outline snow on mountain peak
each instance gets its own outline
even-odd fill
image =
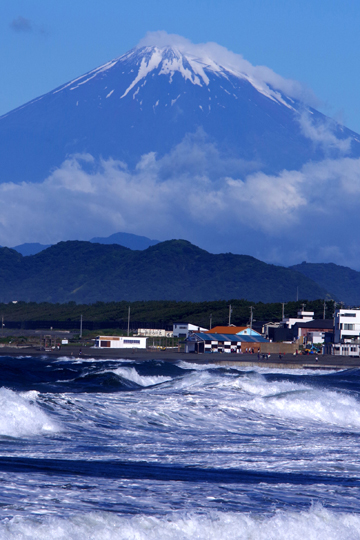
[[[132,69],[127,72],[133,78],[126,88],[122,88],[120,98],[125,98],[133,88],[138,91],[137,85],[141,80],[143,85],[147,76],[152,72],[169,77],[169,82],[172,83],[175,73],[180,73],[185,80],[190,82],[194,85],[202,87],[209,87],[214,76],[227,78],[234,77],[248,81],[256,90],[271,100],[292,109],[292,99],[296,99],[316,108],[316,100],[312,94],[304,89],[298,82],[284,79],[265,66],[254,66],[240,55],[234,53],[215,43],[194,44],[185,38],[164,32],[153,32],[147,34],[134,49],[117,58],[54,90],[53,95],[66,89],[75,90],[98,76],[102,77],[109,71],[124,63],[129,63]],[[106,97],[113,95],[108,93]]]
[[[120,98],[123,98],[143,79],[152,71],[158,69],[158,75],[169,75],[170,84],[175,73],[179,72],[185,80],[189,80],[192,84],[201,86],[210,84],[209,74],[212,73],[226,78],[230,75],[247,80],[256,90],[270,99],[281,103],[287,107],[291,107],[283,98],[280,92],[272,88],[263,80],[251,73],[250,63],[246,71],[238,61],[238,65],[233,62],[226,62],[226,58],[222,58],[220,62],[211,57],[206,46],[192,45],[189,41],[187,46],[186,47],[183,41],[176,45],[164,45],[160,47],[156,45],[147,45],[139,46],[117,60],[132,60],[139,65],[138,73]],[[209,44],[212,48],[216,44]],[[217,48],[222,49],[222,47],[216,46]],[[234,54],[227,51],[230,55]]]
[[[209,71],[226,76],[226,72],[247,80],[259,91],[271,98],[279,100],[278,90],[288,97],[302,101],[314,107],[318,106],[318,100],[311,91],[296,81],[284,78],[265,66],[254,66],[240,55],[232,52],[224,47],[212,42],[196,44],[181,36],[160,31],[158,32],[150,32],[140,41],[135,50],[157,51],[163,56],[164,60],[173,54],[173,58],[169,63],[175,68],[175,56],[178,60],[182,57],[186,59],[192,69],[205,84],[209,83],[206,71]],[[197,84],[193,79],[192,83]]]

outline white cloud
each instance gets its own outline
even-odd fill
[[[296,263],[302,260],[331,261],[360,268],[360,251],[358,247],[360,180],[360,159],[344,158],[307,164],[299,171],[283,171],[276,175],[266,175],[261,172],[251,172],[251,165],[222,156],[213,144],[208,143],[199,132],[197,136],[187,137],[167,155],[161,158],[152,153],[143,156],[133,171],[123,163],[111,159],[98,162],[87,154],[70,157],[41,184],[0,184],[0,245],[15,245],[25,242],[53,243],[65,239],[89,239],[94,236],[105,236],[119,231],[130,232],[163,240],[173,238],[185,238],[210,251],[219,252],[249,253],[261,259],[281,263]]]
[[[320,146],[325,152],[335,150],[342,154],[348,154],[351,150],[351,138],[341,139],[336,136],[335,131],[340,128],[335,122],[328,118],[324,117],[316,121],[308,111],[303,111],[301,115],[297,118],[303,135],[312,140],[315,144]]]
[[[205,64],[211,65],[215,62],[233,71],[245,74],[261,87],[265,87],[269,86],[284,93],[288,96],[297,99],[315,107],[319,105],[319,101],[311,90],[297,81],[283,78],[266,66],[254,66],[240,55],[232,52],[214,42],[195,44],[183,37],[175,34],[169,34],[164,31],[159,31],[155,32],[148,32],[146,36],[139,42],[138,47],[147,46],[155,46],[161,48],[169,46],[177,48],[180,52],[201,58]]]

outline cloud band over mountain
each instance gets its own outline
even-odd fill
[[[162,239],[185,238],[214,252],[228,251],[250,253],[268,261],[290,264],[303,260],[335,261],[358,268],[359,250],[357,242],[358,206],[357,202],[360,194],[360,160],[346,157],[305,164],[299,171],[283,171],[277,175],[267,175],[262,172],[251,172],[252,163],[235,162],[222,154],[201,135],[188,137],[168,154],[161,158],[152,153],[143,156],[134,169],[130,170],[124,163],[110,159],[97,161],[90,155],[76,155],[69,158],[41,184],[23,183],[19,185],[4,183],[0,185],[0,243],[16,244],[20,240],[29,241],[34,238],[43,243],[55,242],[64,238],[89,239],[100,230],[107,234],[119,229],[141,235],[144,231],[150,236]]]
[[[282,78],[265,67],[255,67],[239,56],[214,43],[194,45],[182,37],[152,32],[132,51],[78,78],[0,118],[0,160],[3,167],[0,186],[0,245],[13,245],[34,241],[48,244],[67,239],[88,239],[120,231],[149,236],[159,239],[184,238],[212,252],[245,253],[273,263],[293,264],[303,261],[331,261],[360,269],[360,255],[357,240],[359,226],[358,203],[360,192],[360,136],[312,109],[300,84]]]

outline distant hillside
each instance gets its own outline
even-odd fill
[[[304,262],[301,264],[292,266],[290,268],[299,272],[313,280],[326,290],[330,291],[335,299],[349,305],[360,305],[360,272],[354,270],[350,268],[330,263],[308,263]]]
[[[133,234],[129,233],[119,232],[106,237],[96,237],[91,239],[90,242],[94,243],[107,244],[117,244],[129,248],[133,250],[142,250],[146,249],[151,246],[158,244],[160,242],[157,240],[153,240],[146,237]]]
[[[309,300],[326,297],[326,290],[304,275],[293,270],[264,263],[250,256],[227,254],[213,255],[183,240],[172,240],[155,245],[143,251],[134,251],[118,245],[104,245],[87,242],[61,242],[33,256],[23,257],[15,251],[7,248],[0,249],[0,303],[15,300],[34,301],[91,303],[97,301],[178,300],[199,301],[243,298],[253,301],[274,302],[295,300],[298,288],[300,297]]]
[[[19,245],[12,248],[22,255],[25,256],[34,255],[46,249],[52,245],[45,245],[38,243],[25,243],[20,245]]]
[[[143,250],[153,245],[156,245],[160,241],[150,239],[146,237],[128,233],[119,232],[113,234],[108,237],[95,237],[90,240],[91,243],[108,244],[116,244],[135,250]],[[11,248],[24,256],[28,256],[37,254],[51,246],[52,245],[45,245],[38,243],[25,243]]]

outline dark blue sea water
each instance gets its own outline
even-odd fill
[[[202,539],[298,539],[360,539],[360,371],[320,372],[229,368],[158,361],[102,360],[0,357],[0,539],[134,539],[139,540]]]

